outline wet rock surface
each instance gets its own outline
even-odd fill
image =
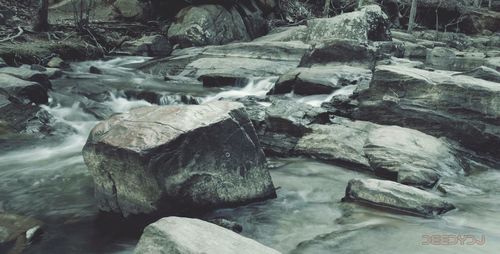
[[[346,201],[352,201],[385,209],[394,210],[392,211],[407,213],[419,216],[430,217],[446,213],[451,210],[455,209],[455,206],[436,195],[419,189],[390,181],[384,180],[368,179],[364,180],[354,179],[349,181],[344,199]]]
[[[357,119],[369,120],[384,124],[396,124],[417,129],[432,135],[445,136],[459,141],[466,146],[487,153],[494,154],[488,147],[498,147],[499,139],[498,116],[499,112],[498,103],[500,88],[497,83],[441,71],[428,71],[400,66],[380,66],[376,68],[370,88],[362,93],[358,99],[360,103],[359,111],[354,114]]]
[[[103,122],[94,128],[83,151],[85,161],[93,175],[100,209],[118,213],[127,216],[131,214],[149,214],[165,211],[179,211],[188,212],[194,208],[215,208],[247,203],[252,201],[275,197],[274,187],[269,173],[265,167],[265,158],[252,125],[241,104],[229,102],[214,102],[203,105],[195,106],[145,107],[134,110],[129,113],[115,116]],[[185,157],[186,153],[192,156]]]
[[[142,236],[134,253],[138,254],[159,253],[190,253],[201,252],[209,254],[228,253],[249,253],[278,254],[279,252],[229,230],[201,220],[177,217],[166,217],[146,227]]]

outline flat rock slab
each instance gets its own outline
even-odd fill
[[[394,126],[386,126],[371,131],[364,146],[364,152],[370,163],[378,175],[382,175],[389,179],[405,184],[429,187],[433,185],[443,176],[452,176],[464,173],[464,169],[448,144],[441,140],[416,130]]]
[[[134,254],[192,254],[196,253],[213,254],[253,254],[257,253],[262,254],[279,254],[280,252],[263,245],[251,239],[242,236],[232,231],[208,222],[197,219],[174,217],[166,217],[146,227],[142,236],[135,250]]]
[[[498,83],[445,71],[429,71],[398,65],[386,65],[376,67],[369,89],[363,90],[358,97],[359,107],[353,114],[354,118],[361,120],[371,121],[381,124],[396,125],[416,129],[434,136],[444,136],[458,141],[463,145],[468,148],[497,157],[500,153],[500,108],[500,87]]]
[[[456,208],[455,206],[437,195],[424,191],[414,187],[408,186],[391,181],[384,180],[368,179],[363,180],[359,179],[351,179],[348,184],[344,200],[358,202],[377,207],[424,217],[431,217],[445,213]]]
[[[230,206],[275,197],[275,191],[270,175],[265,166],[265,157],[252,124],[247,115],[242,104],[228,101],[218,101],[200,105],[155,106],[138,108],[124,114],[116,115],[100,123],[93,129],[83,150],[84,159],[94,179],[98,204],[101,210],[119,213],[123,215],[177,212],[192,212],[200,208],[206,209]]]
[[[282,75],[276,83],[274,88],[269,92],[272,94],[281,94],[293,92],[296,94],[304,95],[323,94],[329,94],[342,87],[349,85],[356,85],[367,86],[371,80],[372,72],[367,69],[342,65],[338,66],[317,66],[309,68],[303,68],[303,67],[292,70]]]

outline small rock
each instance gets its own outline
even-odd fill
[[[39,225],[36,226],[26,231],[26,238],[29,243],[32,243],[37,240],[38,237],[43,233],[42,231],[42,227]]]
[[[135,250],[134,254],[149,254],[166,253],[189,254],[195,253],[214,254],[257,254],[279,254],[279,252],[261,244],[253,240],[242,236],[232,231],[208,222],[196,219],[176,217],[166,217],[146,227]]]
[[[243,230],[243,228],[241,224],[236,223],[236,222],[221,218],[215,218],[217,219],[212,219],[208,221],[217,225],[233,231],[237,233],[241,233]]]
[[[451,210],[455,209],[455,206],[437,195],[412,187],[386,180],[366,179],[351,179],[346,189],[346,193],[343,201],[352,201],[398,212],[402,212],[417,216],[430,217],[443,214]]]
[[[99,74],[97,75],[103,74],[102,70],[101,70],[98,68],[94,66],[90,66],[89,71],[89,73],[94,74]]]
[[[64,61],[64,60],[59,57],[54,57],[47,63],[47,67],[54,68],[65,69],[69,68],[69,64]]]

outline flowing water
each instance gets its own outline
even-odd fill
[[[500,248],[500,171],[490,170],[478,172],[459,180],[462,184],[480,189],[474,195],[451,197],[458,209],[436,219],[426,219],[388,213],[350,203],[341,202],[348,180],[354,178],[367,178],[372,176],[310,159],[294,158],[290,159],[269,159],[274,184],[279,187],[278,198],[231,209],[223,209],[206,213],[207,218],[222,217],[234,220],[243,225],[244,230],[242,234],[285,253],[476,253],[497,253]],[[60,121],[74,128],[75,133],[60,139],[50,139],[2,152],[0,156],[0,211],[35,217],[47,224],[42,240],[27,249],[26,253],[132,253],[139,235],[123,233],[124,224],[111,227],[100,219],[93,196],[93,184],[82,158],[81,150],[91,129],[97,122],[94,116],[81,109],[78,103],[63,105],[54,102],[45,108]],[[121,58],[108,61],[98,61],[75,64],[66,82],[76,82],[83,79],[98,80],[106,79],[110,83],[126,80],[145,85],[157,85],[162,83],[157,78],[134,71],[126,66],[145,60],[140,58]],[[202,101],[209,101],[224,98],[238,98],[251,95],[263,97],[271,88],[276,78],[254,79],[245,87],[214,94],[207,93]],[[426,245],[423,241],[426,235],[442,236],[471,235],[479,239],[484,236],[485,244],[465,245]],[[103,103],[117,113],[151,104],[145,101],[126,99],[118,94],[112,93]],[[353,93],[355,87],[349,86],[330,95],[302,97],[291,95],[298,100],[317,106],[336,95]],[[105,75],[93,75],[86,72],[91,65],[102,69]]]

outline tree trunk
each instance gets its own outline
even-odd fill
[[[494,0],[489,0],[488,5],[488,7],[491,11],[492,5],[492,1]]]
[[[34,27],[34,30],[39,32],[44,31],[49,31],[48,14],[49,4],[49,0],[40,0],[39,8],[38,11]]]
[[[415,22],[417,10],[417,1],[419,0],[412,0],[410,12],[408,28],[408,33],[412,33],[413,30],[415,26]]]

